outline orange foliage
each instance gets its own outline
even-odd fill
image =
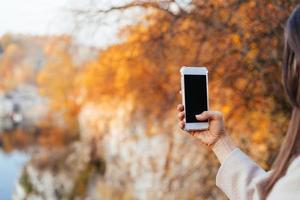
[[[45,47],[44,50],[46,57],[46,61],[44,66],[37,76],[37,82],[39,86],[41,95],[48,97],[50,101],[50,106],[53,112],[63,113],[62,114],[64,117],[66,123],[66,127],[72,128],[76,128],[77,124],[76,122],[76,118],[80,108],[77,102],[77,95],[75,86],[75,82],[77,71],[76,67],[73,61],[72,55],[70,51],[70,47],[72,43],[70,37],[66,36],[56,38],[52,39]]]
[[[16,130],[10,133],[2,133],[0,140],[3,147],[2,147],[5,152],[10,152],[16,149],[22,149],[26,148],[29,144],[32,144],[32,135],[26,133],[20,129],[16,129]]]
[[[162,124],[168,114],[174,110],[176,104],[180,102],[179,92],[179,68],[183,65],[199,66],[206,65],[209,70],[210,104],[212,109],[223,111],[228,125],[228,129],[241,140],[247,140],[243,148],[248,149],[249,140],[256,145],[264,145],[259,153],[250,151],[260,161],[264,160],[273,153],[281,141],[266,141],[266,138],[273,137],[282,138],[288,119],[289,109],[281,83],[281,74],[280,70],[283,32],[281,24],[285,21],[293,4],[282,1],[278,1],[276,6],[268,1],[249,1],[245,2],[233,1],[209,1],[204,4],[199,1],[193,1],[188,12],[182,10],[175,14],[163,7],[148,10],[138,23],[124,28],[121,35],[124,39],[122,43],[111,46],[101,53],[98,59],[86,64],[78,79],[84,93],[84,101],[106,102],[115,99],[131,101],[135,107],[135,112],[141,112],[150,125],[160,120]],[[280,127],[277,131],[274,127]]]
[[[26,57],[26,53],[24,48],[18,41],[14,41],[10,35],[4,35],[0,40],[0,46],[5,49],[5,50],[2,55],[0,53],[0,75],[1,79],[0,84],[0,90],[9,90],[13,89],[20,84],[31,79],[32,77],[32,73],[33,73],[30,67],[26,62],[25,57]]]
[[[69,129],[63,126],[59,126],[57,121],[60,121],[60,119],[55,119],[55,115],[54,117],[52,113],[49,113],[46,118],[41,121],[37,126],[37,130],[36,131],[38,135],[37,140],[37,144],[41,145],[41,146],[46,148],[50,148],[54,146],[58,147],[62,147],[65,145],[70,143],[75,139],[76,135],[74,132],[76,130]]]
[[[281,83],[281,74],[280,70],[282,47],[283,24],[295,3],[280,0],[271,3],[265,0],[259,1],[209,1],[205,2],[196,0],[191,2],[188,8],[179,8],[179,12],[172,12],[162,5],[145,11],[143,16],[135,24],[124,27],[120,34],[123,39],[121,43],[113,45],[100,52],[98,58],[85,63],[81,66],[77,66],[71,52],[73,42],[71,37],[65,36],[50,39],[44,48],[45,62],[36,79],[41,93],[49,99],[52,113],[64,118],[63,124],[72,130],[77,130],[77,116],[82,105],[90,101],[98,103],[106,102],[122,102],[129,101],[134,107],[134,114],[138,113],[147,123],[150,128],[152,124],[162,124],[180,101],[179,90],[179,69],[182,65],[199,66],[208,66],[209,72],[210,108],[224,112],[229,130],[240,140],[246,140],[245,149],[250,141],[260,146],[266,138],[274,137],[281,138],[284,132],[289,114],[289,107]],[[12,88],[16,84],[10,81],[18,74],[26,74],[17,78],[21,81],[32,75],[26,75],[31,73],[23,62],[24,71],[19,72],[13,68],[25,54],[17,43],[6,42],[12,39],[5,36],[1,41],[2,45],[6,45],[5,55],[0,60],[0,75],[7,78],[0,83],[0,88]],[[265,148],[261,148],[269,156],[278,146],[281,140],[268,140]]]

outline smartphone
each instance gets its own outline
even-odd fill
[[[185,131],[199,130],[203,130],[208,129],[209,121],[198,121],[194,115],[200,114],[204,111],[206,111],[209,109],[208,98],[208,71],[206,67],[185,67],[185,66],[180,69],[181,77],[181,85],[182,101],[184,106],[185,116]]]

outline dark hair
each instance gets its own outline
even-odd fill
[[[282,144],[278,155],[272,167],[272,172],[269,178],[266,182],[263,192],[263,196],[265,199],[272,189],[274,185],[278,179],[285,175],[287,169],[290,163],[295,157],[299,155],[300,151],[300,3],[294,10],[288,19],[285,28],[284,36],[285,40],[285,44],[283,62],[283,80],[285,89],[289,99],[293,107],[292,114],[289,125],[283,144]]]

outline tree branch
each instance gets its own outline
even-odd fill
[[[129,9],[138,7],[146,9],[155,9],[164,12],[173,17],[177,16],[169,10],[168,9],[170,4],[175,2],[176,4],[175,0],[166,0],[164,1],[155,2],[147,1],[138,1],[130,3],[120,6],[113,6],[108,9],[98,9],[94,11],[94,14],[107,14],[113,11],[123,11]],[[84,14],[89,13],[92,11],[90,10],[75,10],[74,12],[77,14]],[[180,9],[181,12],[184,12],[182,11],[184,10]],[[165,4],[166,4],[166,6],[162,5]]]

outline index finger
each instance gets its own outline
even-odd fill
[[[184,106],[182,104],[178,104],[177,109],[177,110],[181,112],[182,111],[184,111]]]

